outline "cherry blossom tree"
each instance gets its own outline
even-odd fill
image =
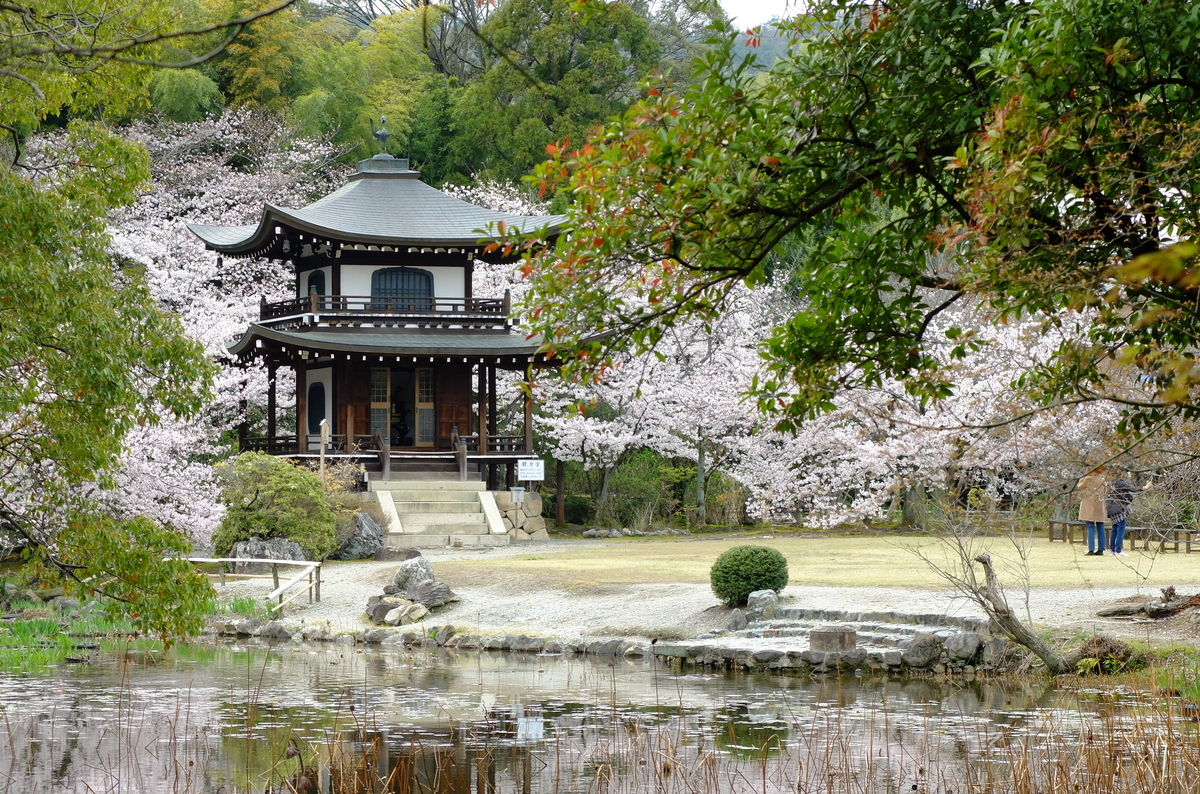
[[[946,327],[973,327],[973,350],[959,359],[951,340],[934,352],[958,380],[954,395],[925,403],[907,393],[899,382],[884,382],[879,388],[850,390],[839,397],[835,409],[800,426],[795,433],[771,435],[767,444],[749,448],[733,475],[751,487],[756,514],[800,513],[809,522],[825,525],[880,518],[905,497],[928,490],[951,494],[973,486],[991,494],[1015,497],[1067,491],[1087,469],[1122,451],[1114,433],[1120,411],[1110,404],[1082,403],[1045,410],[1013,387],[1018,376],[1043,365],[1062,343],[1081,336],[1083,328],[1054,323],[1055,334],[1039,321],[990,326],[976,309],[960,308],[940,320]]]
[[[187,229],[186,224],[234,225],[255,222],[263,204],[302,205],[332,190],[339,175],[334,163],[341,151],[326,140],[294,138],[278,118],[242,111],[191,124],[141,123],[126,131],[126,137],[144,145],[151,155],[152,186],[136,202],[110,216],[111,254],[121,267],[139,274],[159,304],[180,316],[188,336],[201,343],[209,358],[219,363],[214,400],[195,420],[135,428],[126,438],[126,451],[107,496],[116,508],[186,529],[197,544],[206,546],[222,515],[215,480],[208,462],[230,451],[221,436],[247,420],[250,412],[265,403],[266,373],[262,367],[241,365],[230,357],[224,346],[257,318],[259,299],[281,300],[291,296],[294,277],[288,265],[263,259],[224,259],[213,254]],[[295,388],[290,371],[279,372],[279,386],[284,394]]]

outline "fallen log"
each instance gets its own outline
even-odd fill
[[[1162,589],[1160,599],[1147,598],[1142,601],[1115,604],[1101,609],[1096,612],[1098,617],[1134,617],[1142,615],[1155,619],[1169,618],[1186,609],[1200,606],[1200,594],[1191,596],[1180,596],[1173,586]]]

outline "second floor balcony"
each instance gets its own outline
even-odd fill
[[[312,291],[307,297],[269,303],[264,299],[260,304],[260,321],[278,320],[306,315],[319,315],[322,322],[358,324],[391,324],[413,322],[423,325],[511,325],[511,296],[507,290],[503,298],[449,298],[429,296],[368,296],[322,295]]]

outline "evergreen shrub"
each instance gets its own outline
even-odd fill
[[[569,524],[581,525],[586,523],[591,519],[594,510],[592,500],[589,496],[568,494],[564,500],[564,507],[565,521]]]
[[[222,500],[227,507],[227,513],[213,537],[214,550],[218,556],[228,556],[234,543],[256,537],[262,539],[283,538],[298,543],[313,560],[322,560],[337,548],[335,515],[327,503],[318,476],[283,459],[261,453],[246,452],[229,463],[216,467],[222,486]]]
[[[787,585],[789,576],[786,558],[777,550],[762,546],[744,545],[731,548],[719,556],[710,570],[710,580],[713,592],[725,604],[732,607],[745,606],[750,593],[760,590],[781,590]]]

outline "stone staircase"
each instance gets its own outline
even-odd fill
[[[369,481],[369,490],[375,494],[388,521],[384,542],[389,547],[430,548],[509,545],[509,535],[494,533],[485,508],[489,502],[495,511],[492,496],[482,481],[434,480],[407,480]],[[499,525],[499,515],[497,511],[493,522]]]
[[[459,466],[457,456],[452,452],[438,453],[418,453],[392,452],[389,463],[391,480],[414,481],[442,481],[459,479]],[[383,480],[382,465],[378,460],[371,460],[366,465],[369,480]],[[469,462],[467,469],[467,479],[472,481],[481,480],[482,476],[478,462]]]

